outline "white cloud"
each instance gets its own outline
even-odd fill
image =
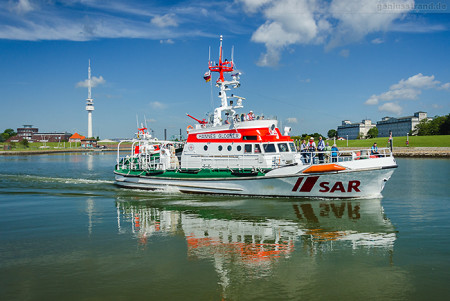
[[[383,42],[385,41],[380,38],[375,38],[377,39],[374,39],[370,42],[373,44],[380,44],[385,43]]]
[[[249,12],[250,13],[255,13],[259,9],[266,4],[271,2],[271,0],[238,0],[238,2],[242,2],[244,6],[245,11]]]
[[[174,44],[175,42],[171,39],[168,39],[164,40],[160,40],[160,44]]]
[[[439,89],[443,89],[447,90],[450,89],[450,82],[448,83],[442,84],[439,88]]]
[[[346,58],[349,57],[350,53],[349,49],[344,49],[340,51],[339,54],[341,56]]]
[[[91,78],[91,87],[95,87],[99,85],[107,83],[106,82],[106,80],[101,76],[98,77],[94,76],[92,77]],[[88,87],[88,79],[86,79],[86,80],[78,82],[76,86],[77,87]]]
[[[330,12],[333,19],[338,20],[333,34],[327,46],[328,49],[357,41],[361,39],[369,33],[388,31],[395,20],[402,18],[405,14],[413,9],[414,0],[380,0],[376,1],[372,0],[333,0],[330,5]],[[382,10],[381,8],[386,5],[395,5],[396,9],[392,10]]]
[[[399,115],[400,115],[402,111],[402,108],[398,103],[388,102],[386,103],[385,103],[379,107],[378,108],[379,111],[383,111],[393,113]]]
[[[387,92],[382,93],[378,95],[373,95],[368,99],[365,102],[366,105],[377,105],[380,101],[403,100],[413,100],[418,99],[418,97],[422,92],[423,89],[441,89],[448,84],[440,85],[440,81],[435,80],[435,75],[425,76],[421,73],[419,73],[413,76],[412,76],[405,80],[405,79],[400,80],[399,82],[391,86]],[[450,82],[448,86],[450,88]]]
[[[178,23],[176,19],[174,14],[167,14],[160,16],[156,16],[151,19],[151,23],[161,28],[170,27],[177,27],[178,25]]]
[[[290,45],[299,44],[324,44],[327,50],[360,40],[368,34],[376,32],[389,31],[394,21],[400,19],[413,8],[414,0],[334,0],[330,1],[317,0],[237,0],[243,4],[245,11],[252,13],[260,12],[266,21],[252,34],[252,41],[265,44],[266,52],[261,55],[258,64],[262,66],[274,66],[278,64],[283,50]],[[383,11],[379,8],[386,4],[396,5],[396,9]],[[375,39],[375,43],[382,41]]]
[[[152,108],[155,109],[165,109],[167,106],[166,105],[162,103],[157,101],[154,101],[149,103]]]
[[[213,11],[207,16],[203,14],[205,3],[196,4],[174,4],[169,6],[156,6],[150,2],[142,1],[138,2],[117,0],[104,1],[84,0],[68,1],[66,5],[60,5],[54,1],[26,1],[20,2],[9,0],[0,2],[0,39],[37,41],[42,40],[56,40],[85,41],[102,38],[136,38],[160,40],[165,40],[179,38],[209,36],[204,29],[197,26],[203,20],[217,17],[212,9],[220,5],[216,3],[207,6]],[[182,22],[187,25],[181,28],[177,26]],[[169,8],[173,13],[167,13]]]
[[[406,80],[403,79],[398,83],[390,87],[391,90],[409,88],[416,88],[421,89],[437,87],[435,86],[441,83],[440,82],[434,80],[435,76],[434,75],[430,76],[425,76],[421,73],[418,74],[410,77]]]
[[[296,124],[298,123],[298,119],[294,117],[290,117],[286,119],[286,121],[287,123]]]
[[[12,5],[12,10],[19,14],[24,14],[29,12],[35,9],[34,5],[31,4],[29,0],[19,0],[14,6],[14,4],[10,2]]]

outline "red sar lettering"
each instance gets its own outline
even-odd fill
[[[331,191],[329,185],[331,183],[327,182],[322,182],[319,184],[321,188],[318,192],[328,192],[333,193],[336,191],[344,192],[352,192],[353,189],[356,192],[360,192],[359,186],[361,185],[360,181],[356,180],[348,182],[347,191],[346,191],[344,186],[342,182],[339,181],[335,183],[331,189]]]

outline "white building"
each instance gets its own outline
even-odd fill
[[[382,118],[382,120],[377,122],[376,126],[378,129],[378,137],[389,137],[391,130],[393,135],[394,136],[405,136],[412,131],[419,122],[424,119],[431,119],[427,117],[427,113],[420,111],[413,114],[413,116],[409,116],[397,118],[393,117],[386,117]]]
[[[371,120],[367,119],[366,120],[362,120],[362,122],[360,123],[352,123],[348,120],[346,120],[342,121],[342,125],[338,126],[338,136],[341,137],[351,139],[357,139],[359,134],[363,137],[365,137],[370,129],[376,126],[374,125],[376,124],[372,124]]]

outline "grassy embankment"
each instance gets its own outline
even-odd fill
[[[65,145],[62,141],[61,143],[55,142],[39,143],[41,142],[35,142],[30,144],[29,142],[28,147],[24,147],[21,143],[15,143],[14,147],[9,150],[5,150],[4,147],[6,145],[10,145],[7,143],[0,143],[0,152],[5,151],[40,151],[75,150],[87,150],[80,147],[80,143],[71,143],[66,142]],[[99,145],[105,145],[109,149],[117,149],[117,142],[106,142],[104,143],[99,143]],[[130,145],[125,143],[121,144],[125,147]],[[41,146],[48,146],[45,148]]]
[[[450,147],[450,135],[438,135],[434,136],[408,136],[409,143],[409,147]],[[388,137],[379,138],[358,140],[348,140],[348,147],[362,147],[369,148],[376,142],[379,148],[388,147]],[[393,147],[406,147],[406,136],[401,137],[393,137]],[[347,147],[347,141],[336,141],[337,147]]]
[[[450,147],[450,135],[438,135],[434,136],[409,136],[409,147]],[[60,150],[86,150],[81,148],[79,143],[70,145],[67,141],[64,148],[64,143],[46,143],[47,148],[41,148],[45,143],[35,143],[29,143],[29,147],[26,148],[19,143],[16,143],[14,147],[9,151],[37,151]],[[387,137],[380,138],[357,140],[348,140],[348,147],[369,148],[376,142],[379,148],[387,147],[388,140]],[[394,137],[394,147],[406,147],[406,136],[402,137]],[[100,145],[106,145],[108,148],[117,149],[117,141],[112,143],[100,143]],[[347,141],[336,141],[337,147],[347,147]],[[0,143],[0,152],[4,150],[4,146],[8,143]],[[125,144],[124,142],[123,147],[130,147],[130,144]]]

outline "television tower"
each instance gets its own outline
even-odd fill
[[[87,138],[91,138],[93,137],[92,128],[92,112],[94,109],[93,98],[92,100],[91,93],[91,72],[90,61],[89,59],[88,76],[88,97],[86,100],[86,110],[88,113],[88,133]]]

